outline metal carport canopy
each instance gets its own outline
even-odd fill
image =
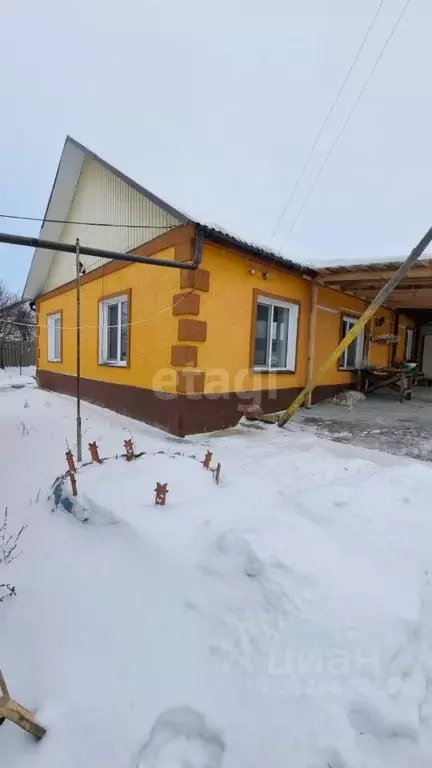
[[[353,295],[371,302],[380,290],[399,268],[403,260],[398,261],[374,262],[365,264],[343,265],[317,268],[318,275],[317,279],[318,283]],[[408,273],[400,282],[386,301],[386,306],[395,310],[424,309],[422,310],[432,309],[432,258],[420,259],[414,264]]]

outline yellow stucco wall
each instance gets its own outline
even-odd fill
[[[215,372],[206,381],[206,392],[233,391],[296,387],[304,386],[307,379],[307,361],[312,285],[311,281],[274,267],[268,268],[224,248],[206,243],[203,254],[203,267],[211,272],[211,292],[202,297],[202,316],[208,323],[208,339],[199,351],[199,367],[206,371],[210,369]],[[301,303],[299,319],[297,354],[297,365],[295,373],[255,373],[250,371],[250,349],[254,290],[274,295],[283,300],[293,300]],[[360,315],[365,307],[364,301],[328,288],[320,286],[318,292],[318,304],[332,311],[319,308],[317,316],[314,367],[315,372],[340,342],[341,314]],[[353,373],[339,370],[336,362],[320,383],[325,385],[350,383],[353,379]],[[221,381],[220,370],[225,372],[223,385]],[[268,272],[267,279],[263,279],[263,272]],[[255,270],[255,274],[250,274],[251,267]]]
[[[371,336],[387,333],[393,334],[394,322],[394,314],[391,310],[384,308],[380,308],[371,322]],[[369,364],[377,366],[389,366],[391,363],[393,346],[391,345],[375,343],[371,343],[369,353]],[[383,323],[379,326],[376,325],[376,318],[385,318]]]
[[[272,265],[268,267],[227,248],[205,242],[203,250],[202,268],[210,272],[210,291],[199,291],[199,316],[194,318],[207,323],[207,337],[205,342],[188,342],[198,347],[198,359],[195,371],[205,371],[204,393],[243,391],[280,388],[299,388],[306,384],[312,282]],[[159,267],[130,264],[84,283],[81,290],[81,334],[82,348],[81,375],[85,378],[175,393],[178,368],[170,367],[171,345],[177,344],[178,318],[172,314],[173,295],[180,293],[180,270]],[[251,370],[251,334],[254,310],[254,291],[299,303],[299,314],[296,370],[292,373],[258,373]],[[76,303],[75,288],[39,300],[39,369],[73,375],[76,370]],[[99,301],[104,297],[124,292],[131,289],[130,355],[128,367],[98,365],[98,343]],[[366,306],[364,301],[320,285],[318,292],[318,303],[315,346],[314,371],[326,360],[340,341],[341,316],[345,314],[360,315]],[[47,362],[47,315],[62,311],[62,362],[52,363]],[[339,370],[336,362],[322,380],[321,385],[349,384],[353,379],[353,373]],[[389,361],[390,347],[371,345],[369,359],[372,364],[387,365]],[[379,330],[392,332],[392,311],[382,310],[387,322]],[[174,260],[174,248],[168,248],[156,255]]]
[[[341,317],[345,315],[360,316],[364,308],[364,301],[329,288],[320,286],[318,290],[317,301],[318,306],[317,313],[315,347],[314,369],[315,373],[322,364],[326,361],[340,341],[341,325]],[[340,384],[350,383],[353,379],[353,374],[348,371],[339,370],[337,361],[325,375],[321,381],[321,385]]]
[[[261,276],[266,267],[258,266],[254,275],[249,274],[251,263],[248,259],[218,246],[205,243],[202,266],[211,272],[210,292],[201,297],[202,307],[200,315],[208,323],[207,340],[199,351],[199,367],[207,372],[210,368],[214,373],[207,375],[206,392],[231,391],[246,391],[260,389],[269,389],[275,386],[282,388],[301,386],[305,382],[309,323],[310,281],[270,268],[267,281]],[[293,300],[301,303],[299,315],[296,373],[254,373],[250,371],[251,333],[253,317],[253,289],[277,295],[283,300]]]
[[[177,318],[172,315],[172,297],[179,289],[179,270],[135,264],[130,264],[112,273],[83,284],[81,290],[81,375],[86,378],[175,392],[175,375],[165,376],[169,366],[171,345],[175,341],[177,333]],[[76,374],[76,291],[72,289],[51,298],[42,299],[39,304],[39,368],[59,373]],[[99,299],[122,291],[131,290],[130,366],[126,367],[103,366],[98,364],[98,343]],[[62,363],[51,363],[47,361],[47,315],[62,310]],[[174,259],[174,249],[166,249],[157,255],[167,259]]]

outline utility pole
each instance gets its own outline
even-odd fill
[[[310,319],[308,349],[307,374],[307,383],[311,380],[313,373],[315,350],[316,324],[317,316],[318,286],[316,282],[312,284]],[[306,402],[306,407],[311,408],[311,400],[312,394],[311,392],[307,395]]]
[[[183,270],[195,270],[199,268],[201,262],[204,234],[204,228],[199,225],[195,225],[195,243],[192,261],[187,262],[163,259],[154,256],[144,257],[129,253],[125,253],[86,246],[81,246],[78,237],[75,244],[16,235],[0,232],[0,243],[24,246],[57,252],[75,253],[76,261],[76,374],[77,384],[76,388],[77,402],[76,426],[77,430],[77,460],[82,461],[81,399],[80,392],[80,380],[81,376],[80,353],[80,256],[85,255],[129,263],[172,268]],[[4,352],[3,341],[0,339],[0,367],[4,365]],[[24,299],[11,305],[13,307],[26,303],[31,299]],[[7,308],[0,308],[0,315],[6,309],[11,309]]]
[[[80,347],[81,337],[80,318],[81,310],[80,283],[80,242],[77,237],[75,246],[76,262],[76,408],[77,450],[77,461],[82,462],[82,435],[81,412],[80,381],[81,373],[81,353]]]
[[[296,412],[324,375],[340,357],[344,351],[358,335],[376,311],[385,301],[418,259],[432,240],[432,226],[413,249],[411,253],[395,273],[379,292],[356,323],[312,378],[306,386],[280,418],[277,423],[279,427],[284,426]]]

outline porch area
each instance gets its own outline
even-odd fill
[[[393,327],[389,327],[386,319],[380,316],[380,309],[367,327],[363,343],[363,353],[359,355],[353,351],[353,358],[356,358],[357,388],[368,394],[389,387],[397,393],[398,400],[410,399],[419,386],[428,386],[432,381],[432,258],[423,258],[416,263],[388,297],[385,307],[393,311]],[[371,302],[400,266],[402,261],[394,261],[348,266],[328,267],[320,270],[319,283],[334,290],[343,291],[366,301]],[[374,345],[384,346],[387,352],[385,365],[374,366],[370,364],[371,351]]]
[[[379,309],[366,327],[364,337],[356,340],[345,351],[344,363],[351,365],[356,381],[352,385],[366,394],[366,399],[351,407],[335,404],[330,400],[307,409],[301,409],[296,415],[295,422],[322,437],[341,443],[347,443],[391,454],[432,462],[432,388],[428,388],[432,381],[432,258],[426,257],[416,262],[386,300],[385,307]],[[319,270],[318,284],[334,290],[345,292],[368,302],[372,301],[400,267],[402,260],[352,265],[330,266]],[[342,316],[342,338],[356,320]],[[380,345],[381,355],[374,354],[374,345]],[[381,365],[373,364],[379,356]]]
[[[367,396],[366,400],[357,404],[352,408],[334,404],[330,401],[318,404],[309,409],[301,409],[296,415],[294,423],[299,423],[319,436],[336,442],[349,444],[396,455],[410,457],[430,462],[432,458],[432,388],[417,387],[411,401],[404,400],[401,404],[394,393],[387,389],[380,389]]]

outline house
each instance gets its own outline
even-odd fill
[[[82,244],[108,250],[170,260],[180,265],[199,258],[198,270],[128,263],[82,254],[81,301],[81,392],[84,399],[161,427],[177,435],[224,428],[236,424],[245,406],[258,403],[266,413],[287,407],[304,386],[309,375],[323,363],[368,304],[368,299],[346,288],[336,273],[302,266],[186,216],[127,177],[69,136],[64,146],[39,237],[47,240],[74,243],[77,236]],[[75,260],[70,253],[35,250],[23,296],[37,303],[37,375],[41,387],[73,395],[76,391],[76,303]],[[414,330],[415,323],[388,306],[379,311],[379,332],[394,332],[396,319],[403,333],[395,354],[390,346],[368,343],[373,329],[353,343],[312,394],[314,403],[354,383],[355,371],[367,355],[370,364],[387,365],[394,359],[403,360],[406,344],[414,355],[414,342],[405,329]],[[316,305],[315,332],[311,339],[311,306]]]

